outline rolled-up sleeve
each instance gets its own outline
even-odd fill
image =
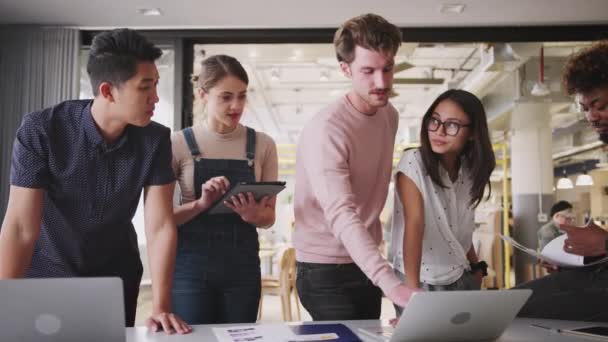
[[[40,122],[34,119],[31,115],[27,115],[24,119],[21,126],[17,131],[13,146],[11,163],[10,180],[11,185],[28,188],[48,188],[50,180],[50,176],[48,164],[48,144],[46,135],[43,132]]]
[[[170,136],[170,131],[167,129],[162,132],[159,145],[156,151],[156,154],[153,160],[151,171],[145,182],[145,186],[156,185],[164,185],[175,181],[175,177],[172,166],[172,146]]]

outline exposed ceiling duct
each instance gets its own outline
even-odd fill
[[[497,43],[493,44],[482,44],[476,51],[480,61],[476,68],[458,83],[449,85],[450,88],[462,88],[475,94],[479,97],[483,97],[492,90],[493,86],[504,77],[506,73],[514,71],[527,61],[540,46],[540,43]]]

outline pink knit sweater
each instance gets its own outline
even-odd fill
[[[398,113],[390,103],[370,116],[357,112],[345,95],[315,116],[302,131],[297,149],[295,199],[295,229],[293,240],[298,261],[314,263],[350,263],[354,261],[373,283],[380,287],[385,293],[401,283],[394,274],[389,264],[382,256],[378,247],[382,239],[382,231],[379,215],[385,204],[391,175],[394,144],[398,123]]]

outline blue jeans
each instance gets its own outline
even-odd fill
[[[239,238],[238,230],[222,227],[223,231],[216,229],[205,230],[197,232],[180,233],[178,240],[178,250],[173,281],[172,296],[173,312],[190,324],[247,323],[252,323],[256,321],[258,308],[261,292],[261,285],[260,262],[258,254],[259,247],[257,240]]]
[[[315,321],[332,320],[348,320],[379,319],[381,310],[382,291],[372,283],[356,264],[322,264],[297,262],[297,276],[296,285],[300,299],[303,305]]]

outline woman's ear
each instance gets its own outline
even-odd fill
[[[208,93],[202,89],[201,88],[197,88],[198,94],[203,101],[206,102],[207,100]]]

